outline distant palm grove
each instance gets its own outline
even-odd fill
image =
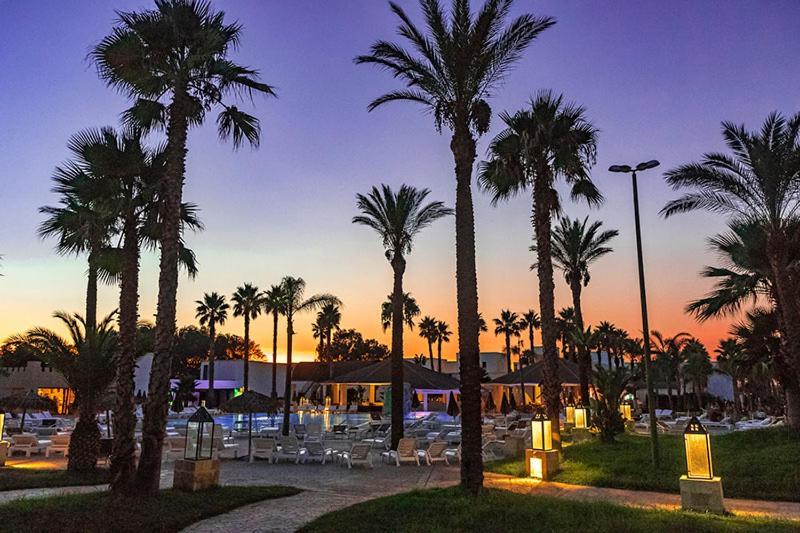
[[[616,383],[643,384],[645,343],[651,348],[656,382],[663,383],[673,409],[701,408],[707,401],[705,387],[712,372],[712,356],[734,384],[733,416],[764,407],[784,413],[789,426],[800,430],[800,115],[770,114],[756,131],[732,122],[722,123],[723,153],[708,152],[665,173],[666,182],[680,195],[661,209],[665,219],[700,209],[725,217],[729,230],[707,239],[719,262],[700,273],[715,284],[711,292],[687,303],[686,311],[701,321],[721,317],[731,320],[730,335],[716,346],[705,346],[688,332],[626,331],[600,317],[587,316],[582,298],[593,290],[592,268],[628,236],[589,215],[571,219],[562,208],[569,201],[594,209],[605,200],[593,176],[601,128],[591,120],[591,111],[552,90],[529,87],[530,100],[509,111],[492,109],[492,100],[526,50],[557,23],[552,17],[527,14],[511,18],[513,0],[453,1],[447,10],[440,0],[423,0],[413,15],[392,2],[388,7],[397,19],[397,34],[374,36],[374,44],[353,61],[389,72],[396,87],[364,104],[370,112],[392,103],[412,103],[429,112],[433,133],[449,135],[452,196],[437,200],[428,188],[384,183],[353,193],[352,232],[371,230],[376,242],[362,254],[383,255],[393,278],[383,305],[373,313],[390,340],[370,339],[345,324],[348,305],[331,292],[315,292],[290,271],[282,279],[244,281],[237,287],[210,287],[193,306],[197,324],[175,325],[180,275],[195,276],[201,265],[191,247],[192,233],[204,230],[198,207],[183,197],[187,160],[194,156],[189,133],[211,121],[236,150],[244,144],[257,147],[262,139],[260,119],[240,105],[280,105],[275,89],[252,67],[236,63],[236,51],[246,30],[207,2],[196,0],[157,0],[153,9],[122,13],[88,55],[103,82],[129,100],[117,126],[82,129],[67,141],[71,158],[55,167],[52,178],[55,205],[42,207],[41,237],[53,240],[56,253],[80,256],[87,266],[85,307],[78,313],[56,312],[68,336],[38,327],[11,337],[0,348],[5,365],[26,357],[49,362],[75,390],[79,421],[70,444],[69,469],[83,471],[96,468],[100,438],[95,415],[102,396],[113,386],[114,443],[111,456],[112,490],[118,494],[155,495],[159,485],[172,378],[186,381],[189,396],[201,363],[208,363],[209,403],[214,401],[215,361],[242,358],[244,390],[249,389],[251,359],[273,364],[273,399],[283,404],[282,433],[288,436],[292,397],[293,342],[298,316],[311,316],[318,361],[391,359],[392,428],[403,428],[404,360],[412,360],[436,372],[447,372],[444,351],[458,354],[462,432],[461,485],[472,493],[482,489],[481,421],[482,413],[480,346],[493,333],[510,373],[538,363],[543,367],[541,406],[556,421],[566,401],[591,405]],[[531,224],[497,230],[532,235],[529,266],[536,276],[536,286],[507,288],[530,295],[524,309],[479,309],[473,192],[485,194],[497,207],[518,194],[530,200]],[[456,266],[455,324],[432,315],[404,277],[407,265],[427,261],[413,249],[427,227],[454,220],[453,248],[448,253]],[[155,251],[159,257],[157,306],[154,323],[139,308],[141,254]],[[154,355],[144,410],[141,456],[136,460],[134,374],[136,360],[147,352]],[[573,360],[579,370],[579,397],[563,399],[558,360]],[[118,307],[98,315],[97,292],[102,282],[120,287]],[[254,325],[271,328],[271,345],[263,348],[252,341]],[[493,119],[499,125],[482,160],[475,147],[479,138],[490,133]],[[423,338],[426,354],[405,353],[406,335]],[[285,383],[275,383],[278,350],[288,358]],[[219,332],[235,316],[244,326],[233,335]],[[566,286],[570,300],[556,303],[556,283]],[[538,398],[526,397],[522,372],[522,409],[532,409]],[[392,431],[392,449],[404,434]]]

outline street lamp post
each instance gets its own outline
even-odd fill
[[[660,463],[660,459],[655,411],[655,396],[651,373],[651,358],[649,337],[650,333],[648,317],[641,234],[637,179],[636,173],[657,167],[659,163],[656,159],[640,163],[635,168],[628,165],[613,165],[609,168],[609,172],[630,173],[632,178],[633,197],[638,265],[638,271],[642,318],[644,362],[651,441],[651,452],[653,464],[658,467]]]

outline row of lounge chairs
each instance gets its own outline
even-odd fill
[[[24,453],[26,457],[30,458],[32,454],[40,454],[44,451],[46,457],[60,453],[66,457],[68,453],[71,435],[66,433],[53,435],[46,440],[40,440],[38,435],[32,434],[25,433],[12,435],[10,438],[9,454],[13,456],[15,452]]]

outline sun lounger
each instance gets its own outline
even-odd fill
[[[347,424],[335,424],[330,431],[326,433],[326,438],[339,439],[346,439],[348,436],[348,428]]]
[[[252,441],[253,446],[252,453],[252,458],[259,457],[267,459],[271,465],[277,460],[278,450],[277,442],[272,438],[257,438]]]
[[[299,456],[300,448],[297,437],[293,436],[285,436],[280,439],[278,453],[276,456],[276,462],[284,458],[289,459],[293,459],[296,464],[299,460]]]
[[[39,453],[50,444],[50,441],[39,441],[37,436],[32,434],[17,434],[11,436],[11,444],[9,450],[9,456],[13,455],[14,452],[24,452],[27,458],[35,453]]]
[[[70,434],[55,434],[57,435],[52,435],[50,439],[51,443],[45,450],[45,456],[48,457],[52,454],[62,453],[66,457],[68,453],[71,436]]]
[[[309,441],[304,443],[303,447],[299,451],[299,455],[298,460],[304,463],[306,463],[309,459],[313,461],[319,461],[323,464],[325,464],[326,460],[333,458],[333,448],[325,448],[321,441]]]
[[[461,462],[461,444],[456,448],[448,448],[444,453],[445,460],[446,464],[450,465],[452,461],[456,461]]]
[[[427,450],[419,450],[416,452],[424,458],[428,465],[438,462],[443,462],[447,463],[447,459],[445,453],[450,445],[444,441],[437,441],[430,445]]]
[[[166,457],[167,459],[176,458],[182,458],[185,452],[186,441],[185,437],[175,436],[169,436],[164,438],[162,452]]]
[[[368,445],[372,448],[383,448],[388,450],[390,446],[391,442],[391,433],[383,436],[378,436],[370,438],[363,439],[361,442]]]
[[[370,446],[362,443],[354,443],[349,451],[345,451],[341,453],[342,462],[347,465],[350,470],[353,465],[361,464],[373,467],[370,452]]]
[[[219,459],[231,458],[235,459],[238,458],[239,452],[239,443],[226,442],[221,434],[219,435],[215,433],[212,445],[212,453]],[[182,437],[175,437],[179,439]]]
[[[416,439],[412,438],[402,438],[399,442],[396,450],[390,450],[382,453],[381,457],[389,461],[394,461],[398,467],[404,462],[413,462],[420,466],[420,456],[417,452],[416,445]]]
[[[295,424],[292,429],[294,434],[294,436],[298,439],[303,440],[305,437],[307,433],[307,429],[305,424]]]

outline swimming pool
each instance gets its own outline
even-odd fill
[[[351,427],[370,421],[370,413],[337,413],[302,412],[290,414],[290,425],[301,424],[320,424],[325,431],[330,430],[333,425],[346,424]],[[282,415],[269,415],[265,413],[253,413],[253,431],[270,427],[279,427],[283,420]],[[232,429],[236,426],[246,426],[248,418],[247,414],[222,414],[214,417],[216,423],[228,430]],[[407,419],[413,419],[428,415],[428,412],[412,412],[407,415]],[[441,421],[449,421],[453,419],[444,413],[438,413]]]

